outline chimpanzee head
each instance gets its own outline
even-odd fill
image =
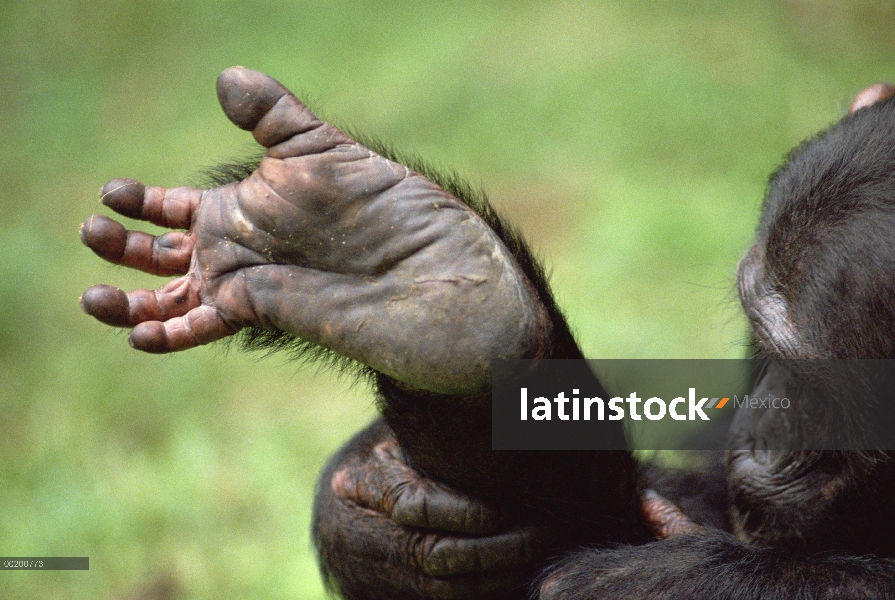
[[[796,148],[770,181],[755,244],[739,266],[739,289],[742,303],[753,326],[758,347],[773,358],[895,358],[895,96],[895,87],[876,85],[860,93],[851,112],[833,127]]]
[[[745,541],[799,546],[845,548],[868,552],[893,547],[895,520],[879,498],[891,498],[895,484],[893,453],[868,451],[819,451],[809,440],[807,451],[787,452],[771,449],[770,437],[783,435],[804,444],[806,439],[839,441],[860,440],[868,423],[876,417],[848,389],[853,383],[825,377],[826,370],[801,367],[812,359],[895,358],[895,86],[875,85],[858,95],[849,113],[833,127],[796,148],[770,180],[755,243],[740,264],[737,280],[742,303],[752,325],[757,353],[772,360],[791,359],[768,370],[759,386],[796,397],[796,410],[760,415],[738,414],[731,431],[739,446],[727,454],[734,527]],[[817,391],[842,400],[812,408],[797,399],[817,395]],[[744,450],[744,439],[753,446]]]

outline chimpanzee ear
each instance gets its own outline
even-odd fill
[[[862,108],[868,107],[876,103],[889,98],[895,95],[895,86],[888,83],[878,83],[870,86],[861,91],[855,98],[850,107],[849,113],[853,113]]]

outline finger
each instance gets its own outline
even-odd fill
[[[342,503],[342,509],[345,513],[343,522],[350,525],[333,531],[324,549],[339,548],[339,557],[328,557],[327,562],[342,562],[353,557],[366,564],[365,570],[369,570],[370,563],[385,563],[377,577],[394,570],[395,580],[401,580],[412,574],[421,589],[430,589],[431,584],[439,580],[457,584],[459,579],[465,578],[464,588],[478,584],[490,574],[497,575],[522,572],[530,568],[541,556],[536,554],[539,532],[533,529],[520,529],[495,536],[480,538],[453,538],[426,531],[398,526],[384,516],[350,503]],[[499,577],[495,581],[505,581]]]
[[[347,466],[334,473],[331,484],[336,496],[389,516],[393,522],[406,526],[477,535],[484,535],[496,531],[501,523],[500,515],[483,503],[424,477],[404,463],[397,445],[393,440],[376,446],[371,462]]]
[[[488,506],[479,501],[459,493],[441,484],[432,481],[420,480],[407,485],[399,486],[391,496],[394,500],[391,510],[391,517],[397,524],[475,535],[490,534],[498,528],[502,519]]]
[[[483,574],[474,576],[443,579],[424,579],[417,585],[427,596],[441,600],[463,600],[471,598],[491,598],[502,597],[509,592],[515,590],[519,592],[519,597],[529,597],[527,583],[532,577],[531,571],[522,570]]]
[[[641,500],[641,513],[655,536],[661,540],[683,534],[697,533],[704,531],[702,527],[693,521],[677,506],[653,490],[647,490],[642,493]]]
[[[390,477],[380,481],[386,487],[384,507],[394,521],[401,525],[476,535],[485,535],[497,531],[503,522],[501,516],[487,504],[424,476],[406,464],[397,441],[391,440],[378,444],[374,450],[374,454],[379,463],[395,465]]]
[[[182,316],[162,321],[157,320],[143,322],[135,326],[129,337],[129,343],[136,349],[151,353],[165,353],[186,350],[235,334],[239,329],[225,322],[216,309],[205,304],[190,310]]]
[[[277,158],[324,151],[339,144],[353,142],[350,138],[319,119],[284,86],[274,79],[262,73],[241,67],[231,67],[220,74],[217,83],[217,92],[220,103],[227,117],[240,128],[251,131],[257,142],[265,147],[270,148],[288,141],[289,151],[279,147],[280,153],[270,153]]]
[[[370,590],[377,590],[376,597],[391,598],[436,598],[444,600],[502,597],[508,592],[515,589],[523,590],[534,574],[529,569],[436,578],[419,571],[412,561],[407,560],[401,540],[385,531],[374,531],[363,538],[379,547],[374,552],[368,542],[358,546],[339,544],[332,546],[324,546],[322,551],[326,556],[325,561],[330,571],[335,567],[335,573],[347,577],[336,577],[340,589],[346,597],[367,597]],[[387,547],[383,547],[379,540],[387,540]]]
[[[80,297],[80,304],[84,312],[111,326],[120,327],[132,327],[148,321],[163,321],[184,315],[200,305],[197,288],[192,278],[183,277],[171,281],[157,290],[138,289],[127,294],[118,288],[106,285],[98,285],[90,288]]]
[[[484,537],[444,537],[438,540],[425,555],[422,565],[423,571],[430,576],[437,577],[504,571],[522,568],[533,563],[539,557],[535,549],[544,545],[538,543],[542,539],[541,531],[532,527],[515,529],[501,534]]]
[[[138,269],[151,274],[160,275],[185,275],[189,269],[194,245],[194,238],[181,232],[170,232],[158,237],[137,231],[129,231],[116,221],[100,215],[94,215],[80,226],[81,241],[99,256],[112,263]]]
[[[191,225],[193,216],[201,201],[202,190],[185,187],[165,188],[145,185],[133,179],[122,178],[110,181],[101,189],[101,200],[106,206],[127,217],[143,220],[168,228],[188,229]]]

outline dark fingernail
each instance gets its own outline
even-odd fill
[[[101,202],[122,215],[132,218],[141,218],[145,192],[145,186],[137,180],[128,178],[119,178],[109,182],[101,189]]]
[[[118,327],[126,327],[130,325],[128,318],[128,301],[127,296],[121,289],[106,285],[96,285],[85,291],[79,299],[79,304],[85,313],[108,325]]]
[[[95,215],[80,225],[80,236],[82,243],[88,247],[101,257],[112,262],[119,261],[125,252],[127,232],[120,223],[101,215]]]

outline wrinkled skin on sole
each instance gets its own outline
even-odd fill
[[[536,343],[539,316],[531,286],[494,232],[463,203],[421,175],[380,156],[318,118],[278,82],[258,72],[236,67],[223,71],[216,86],[224,113],[268,149],[258,169],[243,181],[208,190],[152,187],[130,179],[114,179],[102,189],[102,203],[123,215],[177,230],[157,237],[125,228],[107,217],[95,216],[81,225],[82,241],[105,260],[154,274],[179,276],[157,290],[124,291],[107,285],[93,286],[82,295],[81,305],[87,313],[112,326],[133,327],[128,341],[137,349],[159,353],[184,350],[229,336],[248,326],[280,330],[327,347],[414,388],[440,393],[466,395],[488,391],[491,359],[524,357]]]

